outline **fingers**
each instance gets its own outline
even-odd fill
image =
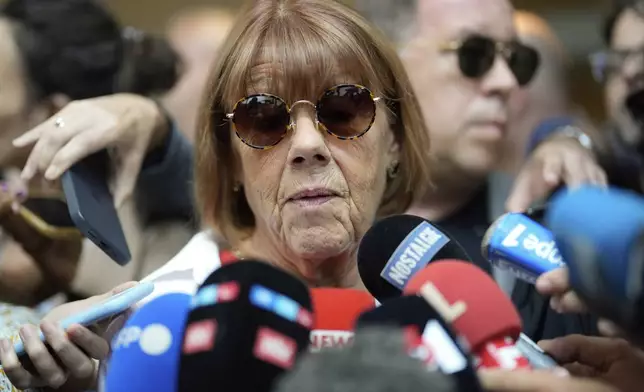
[[[66,333],[56,325],[50,322],[44,321],[41,325],[41,329],[46,338],[46,341],[56,354],[58,358],[74,377],[83,379],[91,376],[94,370],[94,365],[93,360],[84,353],[73,343],[69,340]]]
[[[73,324],[67,330],[67,332],[71,341],[81,348],[92,358],[100,360],[107,358],[110,349],[107,341],[100,336],[92,332],[87,328],[79,324]]]
[[[617,325],[610,321],[605,319],[600,319],[598,322],[598,329],[601,334],[606,337],[620,337],[625,335],[623,330],[617,326]]]
[[[133,152],[130,154],[126,155],[117,171],[115,181],[114,201],[118,209],[128,197],[133,194],[141,167],[144,159],[144,152],[137,153]]]
[[[506,210],[509,212],[523,212],[527,209],[534,199],[533,190],[532,166],[526,166],[520,173],[515,180],[511,193],[506,202]]]
[[[34,386],[34,378],[21,364],[11,342],[8,340],[4,339],[0,341],[0,360],[5,374],[16,388],[23,390]]]
[[[77,134],[63,146],[50,150],[54,153],[50,158],[45,154],[42,155],[42,162],[46,162],[46,165],[40,165],[38,168],[44,172],[44,177],[49,180],[56,179],[76,163],[103,148],[98,141],[95,133],[90,130],[86,130]]]
[[[552,309],[560,313],[567,313],[580,314],[587,313],[588,309],[586,305],[576,293],[572,291],[569,291],[564,294],[560,296],[556,296],[552,298],[550,304]]]
[[[628,343],[622,339],[618,339],[599,337],[593,337],[578,335],[569,335],[564,337],[552,340],[548,340],[539,342],[539,346],[554,358],[558,363],[565,364],[569,364],[577,362],[582,365],[589,366],[596,369],[602,369],[620,357],[626,352],[631,349]]]
[[[587,380],[574,379],[566,376],[551,372],[537,370],[531,371],[485,370],[479,372],[479,378],[485,390],[491,392],[617,392],[614,388],[603,384]]]
[[[64,372],[58,365],[48,350],[45,344],[40,340],[38,328],[32,325],[26,325],[21,328],[20,333],[26,352],[41,378],[51,387],[56,388],[64,384],[67,378]]]
[[[108,298],[112,296],[120,293],[127,290],[128,289],[134,287],[140,283],[136,281],[131,281],[119,285],[114,288],[104,295],[108,297]]]
[[[561,180],[563,174],[564,168],[564,164],[562,158],[558,155],[551,155],[544,161],[543,165],[543,169],[542,173],[543,179],[549,187],[548,191],[558,185]]]
[[[570,289],[568,268],[564,267],[542,274],[537,280],[535,286],[540,294],[549,296],[554,295],[562,295]]]

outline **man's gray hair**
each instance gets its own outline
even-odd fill
[[[384,33],[394,44],[399,45],[403,44],[408,40],[416,25],[417,9],[419,0],[355,0],[354,5],[355,9],[359,12],[370,22]]]
[[[342,349],[327,349],[317,353],[310,353],[300,359],[295,368],[277,385],[276,392],[344,392],[367,391],[371,392],[414,391],[452,392],[455,384],[447,375],[433,371],[428,371],[420,361],[412,358],[406,353],[402,329],[371,327],[362,329],[356,335],[352,345]]]

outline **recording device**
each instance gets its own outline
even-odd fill
[[[529,362],[514,346],[520,335],[522,326],[520,316],[511,301],[486,272],[471,263],[458,260],[442,260],[427,267],[412,278],[405,289],[405,294],[411,295],[418,294],[423,298],[468,342],[469,346],[478,359],[477,368],[501,368],[511,370],[525,368],[530,368]]]
[[[553,369],[559,367],[559,364],[526,335],[521,333],[518,340],[516,342],[516,347],[522,355],[526,358],[533,369]]]
[[[85,326],[90,326],[96,323],[117,315],[125,311],[135,304],[151,294],[154,290],[154,283],[148,282],[142,282],[133,287],[111,297],[96,305],[91,308],[71,316],[61,321],[59,325],[64,330],[74,324],[79,324]],[[19,357],[21,357],[21,361],[26,361],[27,366],[31,366],[26,351],[21,340],[14,345],[14,349]],[[40,337],[41,341],[45,341],[44,334],[40,332]]]
[[[391,298],[399,296],[410,278],[432,261],[449,258],[470,259],[462,246],[443,231],[423,218],[411,215],[397,215],[382,219],[374,224],[367,232],[361,241],[358,253],[358,267],[361,278],[369,292],[381,302]]]
[[[225,391],[255,392],[270,391],[274,382],[279,376],[293,367],[299,354],[309,346],[309,338],[313,323],[312,304],[308,288],[299,279],[264,262],[251,260],[243,260],[223,266],[211,274],[199,288],[193,299],[184,332],[179,369],[179,382],[177,392],[215,389]]]
[[[633,339],[644,340],[644,297],[643,292],[644,270],[644,199],[635,193],[614,188],[607,189],[587,186],[578,189],[560,193],[554,198],[546,218],[546,223],[553,233],[557,244],[568,265],[570,285],[591,309],[596,314],[614,321],[632,335]]]
[[[118,264],[125,265],[130,261],[131,256],[119,218],[115,208],[113,198],[108,186],[108,169],[109,157],[105,149],[88,157],[77,163],[62,175],[61,181],[67,202],[69,214],[76,227],[97,246]]]
[[[100,381],[102,385],[101,392],[124,392],[128,391],[147,392],[175,392],[177,383],[180,350],[185,322],[191,302],[191,296],[183,293],[171,293],[158,297],[141,307],[129,318],[124,326],[114,338],[111,344],[112,352],[107,367],[105,377]]]
[[[358,318],[356,325],[357,335],[364,329],[376,327],[396,327],[403,328],[409,334],[418,336],[421,344],[415,347],[424,347],[427,351],[427,358],[420,357],[418,352],[412,352],[411,354],[426,365],[433,365],[444,374],[450,375],[454,382],[456,391],[482,391],[477,376],[469,357],[469,351],[462,340],[455,334],[447,321],[428,303],[422,298],[414,296],[404,296],[387,301],[379,307],[364,313]]]
[[[361,290],[334,288],[312,288],[311,295],[315,319],[310,338],[311,342],[310,350],[314,352],[324,348],[342,348],[352,343],[354,335],[353,328],[355,321],[362,312],[375,307],[375,299],[369,294]]]
[[[451,378],[438,372],[427,372],[420,363],[406,355],[403,334],[400,329],[371,327],[359,331],[356,335],[354,344],[343,350],[327,350],[303,357],[295,370],[281,380],[274,391],[279,392],[350,392],[361,391],[378,392],[401,391],[457,392]]]
[[[534,284],[540,275],[565,265],[551,232],[525,215],[518,213],[507,213],[496,220],[487,231],[482,241],[481,251],[483,256],[492,264],[500,269],[509,271],[519,279]]]

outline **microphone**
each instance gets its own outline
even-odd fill
[[[255,392],[270,391],[276,378],[292,368],[299,354],[308,347],[310,333],[313,323],[312,306],[308,288],[297,278],[264,262],[245,260],[229,264],[218,269],[208,277],[193,298],[192,307],[188,315],[183,340],[179,371],[179,392],[210,389],[214,388],[226,391],[251,391]]]
[[[459,333],[464,337],[472,351],[477,356],[479,368],[496,368],[511,369],[530,368],[529,362],[514,345],[520,335],[522,326],[520,316],[510,300],[487,273],[473,264],[457,260],[445,260],[432,264],[412,278],[405,289],[405,294],[418,294],[423,298]]]
[[[361,391],[378,392],[401,391],[457,392],[450,377],[437,372],[428,372],[421,364],[406,354],[403,333],[399,329],[385,328],[368,328],[356,333],[354,344],[342,350],[325,350],[319,353],[307,355],[300,360],[296,370],[286,375],[277,386],[275,392],[350,392]]]
[[[428,369],[438,369],[443,373],[451,376],[454,381],[456,391],[482,391],[478,378],[469,357],[468,349],[463,345],[464,341],[454,334],[450,326],[435,309],[422,298],[414,296],[405,296],[389,300],[378,307],[362,314],[356,322],[357,336],[364,329],[376,327],[401,327],[405,330],[410,348],[409,355],[424,363]]]
[[[317,351],[323,348],[342,348],[352,343],[354,334],[353,327],[356,320],[361,313],[375,306],[375,299],[367,292],[351,289],[329,288],[312,288],[311,293],[315,321],[310,338],[311,342],[310,351]]]
[[[397,215],[382,219],[374,224],[367,232],[361,241],[358,252],[358,267],[361,278],[369,292],[382,303],[387,299],[399,296],[410,278],[432,261],[449,258],[453,258],[469,260],[470,258],[460,244],[427,220],[413,215]]]
[[[107,365],[105,376],[99,383],[103,386],[99,389],[104,392],[113,392],[134,391],[175,392],[177,381],[179,356],[184,327],[191,299],[190,295],[179,293],[170,293],[156,298],[143,306],[130,316],[124,326],[112,341],[112,350],[111,357]]]
[[[615,322],[633,335],[634,340],[638,335],[644,338],[644,297],[643,293],[644,271],[644,198],[634,193],[614,188],[606,189],[588,186],[562,193],[556,195],[546,216],[546,223],[553,233],[557,244],[568,265],[570,284],[575,291],[595,313]]]
[[[544,227],[522,214],[518,213],[508,213],[497,219],[487,231],[483,239],[481,248],[483,257],[496,267],[509,271],[518,278],[529,283],[534,284],[540,275],[565,265],[557,247],[552,233]]]

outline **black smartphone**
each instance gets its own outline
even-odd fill
[[[115,208],[113,198],[108,186],[109,166],[109,157],[107,151],[104,150],[89,156],[76,164],[62,175],[62,186],[66,197],[69,214],[76,227],[80,230],[83,235],[88,238],[116,262],[122,266],[130,262],[131,256],[120,221]]]

